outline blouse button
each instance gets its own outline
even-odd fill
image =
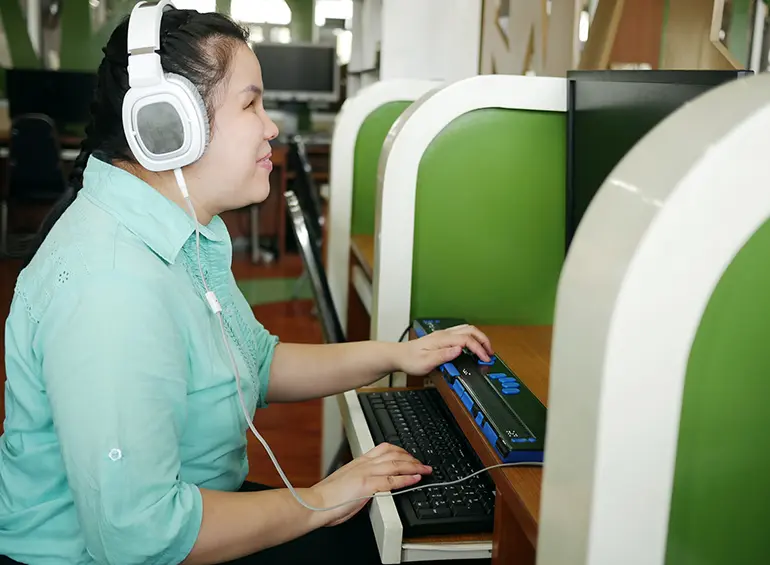
[[[122,458],[122,454],[120,449],[114,448],[109,452],[109,457],[112,461],[116,461]]]

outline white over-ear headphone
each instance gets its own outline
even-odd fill
[[[196,87],[184,77],[163,71],[159,54],[161,20],[164,11],[175,8],[171,0],[139,1],[133,9],[130,17],[127,44],[129,56],[128,61],[129,89],[124,98],[122,113],[124,132],[131,151],[139,163],[148,170],[157,172],[178,169],[194,162],[202,156],[209,139],[209,120],[204,102]]]

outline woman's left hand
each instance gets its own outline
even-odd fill
[[[421,376],[427,375],[439,365],[454,360],[461,352],[464,347],[483,361],[488,362],[494,353],[490,341],[486,335],[474,326],[465,324],[434,332],[423,337],[401,344],[400,352],[398,363],[399,370],[410,375]]]

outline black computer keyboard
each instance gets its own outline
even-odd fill
[[[358,395],[375,444],[386,442],[402,447],[423,463],[433,468],[432,474],[423,476],[419,484],[430,484],[458,480],[484,467],[464,436],[437,390],[427,389],[378,393],[361,391]],[[465,533],[491,532],[493,528],[494,504],[494,484],[485,472],[453,486],[430,487],[393,497],[402,521],[404,537]]]

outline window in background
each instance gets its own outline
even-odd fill
[[[274,43],[291,43],[291,33],[289,28],[284,26],[278,26],[270,28],[270,41]]]
[[[216,11],[216,0],[174,0],[175,7],[179,9],[193,9],[203,13]]]
[[[265,38],[264,28],[258,25],[249,26],[249,42],[256,43],[264,42]]]
[[[283,26],[290,25],[292,16],[291,11],[285,0],[232,0],[231,5],[231,16],[234,20],[245,23],[253,23],[258,24],[262,23]]]
[[[349,30],[334,30],[339,32],[337,34],[337,55],[340,65],[347,65],[350,61],[352,53],[352,32]]]
[[[342,65],[348,64],[350,60],[352,51],[352,36],[353,0],[316,0],[314,14],[315,25],[318,29],[318,39],[319,43],[336,45],[338,62]]]
[[[353,0],[316,0],[314,14],[315,24],[319,27],[323,27],[326,23],[326,19],[339,20],[343,20],[349,24],[353,16]]]

